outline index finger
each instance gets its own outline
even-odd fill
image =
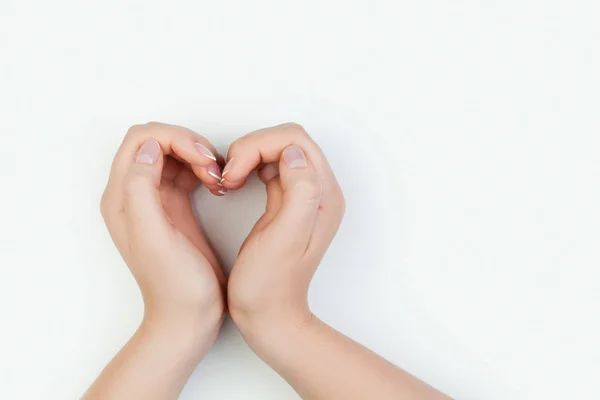
[[[120,188],[125,174],[140,145],[147,140],[156,140],[159,144],[164,155],[170,155],[189,163],[195,174],[207,185],[214,185],[219,179],[208,173],[208,168],[215,164],[218,154],[213,146],[207,139],[191,130],[178,126],[154,122],[143,125],[135,125],[130,128],[117,152],[112,165],[109,181],[109,187],[116,187]]]
[[[229,189],[237,189],[241,187],[250,173],[261,164],[278,162],[284,149],[291,145],[296,145],[302,148],[321,181],[322,194],[317,219],[309,248],[317,258],[321,258],[340,225],[345,209],[345,202],[341,189],[329,164],[321,149],[299,124],[289,123],[255,131],[235,141],[230,147],[228,154],[229,163],[224,167],[222,184]]]
[[[274,163],[278,162],[284,149],[291,145],[298,145],[303,149],[324,183],[333,184],[337,186],[337,182],[328,162],[319,146],[315,143],[302,126],[294,123],[287,123],[281,125],[265,128],[250,133],[236,140],[230,147],[228,151],[228,162],[223,170],[223,185],[229,189],[237,189],[242,186],[249,174],[261,164]]]

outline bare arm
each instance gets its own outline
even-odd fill
[[[338,228],[344,212],[344,199],[340,188],[322,151],[300,125],[286,124],[253,132],[230,146],[224,186],[232,189],[241,187],[249,172],[261,164],[258,177],[266,184],[267,196],[266,211],[247,239],[234,266],[229,282],[229,307],[234,320],[250,347],[292,385],[303,398],[313,400],[339,399],[348,400],[448,399],[444,395],[318,320],[308,309],[307,294],[310,281]]]
[[[448,399],[448,397],[364,347],[336,331],[315,317],[310,317],[303,321],[286,321],[285,317],[273,321],[256,323],[250,322],[247,329],[241,328],[245,339],[254,351],[293,386],[303,399],[312,400],[340,399],[351,400],[376,399],[380,400],[415,399]]]
[[[88,400],[103,399],[143,399],[154,400],[177,399],[186,382],[216,337],[220,323],[215,320],[212,329],[206,320],[190,321],[152,321],[146,318],[136,333],[108,365],[83,397]]]
[[[90,400],[129,400],[134,399],[155,400],[176,399],[190,375],[215,340],[223,319],[224,303],[222,288],[225,282],[224,276],[207,241],[198,227],[191,207],[189,194],[201,181],[216,195],[220,195],[218,184],[220,172],[214,148],[206,139],[184,128],[156,123],[131,127],[114,159],[109,181],[103,196],[101,207],[104,219],[113,240],[140,287],[144,299],[145,315],[140,327],[130,340],[106,367],[83,397]]]

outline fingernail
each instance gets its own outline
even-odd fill
[[[305,155],[301,148],[295,145],[292,145],[285,148],[282,154],[283,160],[287,167],[291,169],[298,168],[303,168],[307,166],[307,160]]]
[[[202,144],[198,142],[196,142],[195,145],[196,149],[204,156],[214,161],[216,161],[216,157],[215,156],[207,147]]]
[[[160,154],[160,146],[158,142],[154,140],[150,140],[143,143],[138,152],[136,158],[136,163],[153,164],[157,161]]]
[[[226,164],[223,170],[222,178],[223,177],[224,178],[225,176],[230,170],[232,166],[232,163],[235,158],[236,157],[232,157]],[[224,179],[221,180],[221,181],[222,182]]]
[[[222,181],[217,182],[217,185],[221,187],[223,187]]]
[[[224,188],[222,189],[221,189],[217,192],[223,195],[225,195],[228,191],[228,189]]]
[[[217,179],[220,181],[222,179],[221,172],[219,166],[215,163],[214,163],[207,167],[207,170],[208,174]]]

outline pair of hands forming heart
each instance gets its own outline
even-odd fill
[[[448,399],[444,395],[336,331],[312,315],[307,304],[308,287],[316,269],[338,228],[344,212],[344,198],[324,154],[299,125],[287,124],[256,131],[237,140],[230,146],[226,164],[207,139],[185,128],[155,123],[130,128],[114,160],[108,185],[102,199],[102,212],[112,238],[141,288],[145,306],[144,318],[138,330],[98,377],[83,398],[90,400],[142,399],[147,400],[176,399],[193,370],[213,343],[223,320],[226,307],[252,350],[292,385],[302,398],[314,400],[345,399]],[[242,188],[250,172],[256,169],[267,190],[266,210],[245,241],[227,281],[215,255],[197,224],[191,207],[190,194],[201,182],[215,195],[223,195],[228,190]]]
[[[299,325],[312,317],[307,304],[307,291],[314,272],[337,230],[344,214],[344,199],[331,168],[319,147],[298,124],[286,124],[256,131],[238,139],[230,146],[226,163],[207,139],[185,128],[159,123],[151,123],[130,128],[114,160],[109,181],[101,202],[101,210],[110,234],[141,289],[145,306],[144,324],[152,326],[175,326],[195,332],[199,355],[211,346],[222,321],[226,307],[245,337],[251,337],[254,328],[260,325],[282,324]],[[211,247],[198,226],[191,207],[190,194],[201,182],[215,195],[222,196],[229,190],[242,188],[249,174],[258,167],[260,180],[266,185],[267,197],[266,210],[243,244],[228,282]]]

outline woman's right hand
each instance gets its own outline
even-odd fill
[[[231,189],[240,189],[251,171],[262,165],[258,175],[266,185],[267,195],[266,210],[245,241],[231,273],[228,288],[228,304],[231,315],[242,332],[247,336],[252,335],[250,327],[285,322],[295,325],[302,324],[312,318],[307,301],[308,286],[342,219],[345,205],[342,192],[322,151],[301,126],[294,124],[284,124],[251,133],[235,141],[230,147],[228,154],[229,161],[224,168],[224,187]]]
[[[449,399],[444,395],[323,323],[311,313],[307,301],[308,287],[321,260],[340,224],[344,211],[344,197],[324,154],[299,125],[287,124],[258,131],[241,138],[229,148],[229,161],[224,170],[224,185],[232,190],[241,187],[249,173],[260,164],[266,164],[259,172],[260,179],[267,185],[267,209],[246,240],[235,263],[229,280],[228,293],[230,313],[249,346],[296,390],[303,399],[319,400],[332,399],[360,400],[369,399],[391,400],[396,399]]]

